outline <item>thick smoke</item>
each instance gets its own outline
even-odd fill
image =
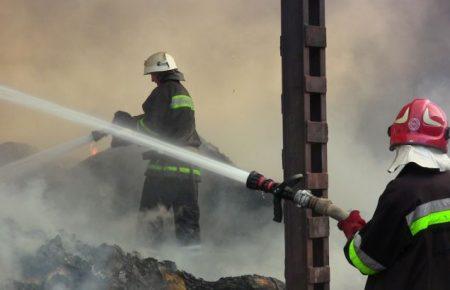
[[[280,176],[279,150],[267,144],[275,144],[278,149],[281,143],[280,106],[279,102],[280,68],[278,55],[279,13],[279,4],[267,0],[237,1],[150,1],[138,0],[130,2],[116,1],[81,1],[59,2],[44,0],[35,2],[2,0],[0,39],[8,40],[0,47],[1,82],[61,104],[70,106],[109,119],[116,110],[121,109],[137,114],[142,112],[140,107],[153,86],[148,77],[142,76],[144,60],[155,51],[166,50],[175,56],[181,71],[185,73],[187,80],[186,84],[194,98],[197,111],[197,121],[200,133],[217,144],[244,168],[267,168],[268,174]],[[1,115],[0,130],[2,138],[47,146],[82,135],[87,130],[78,126],[6,105]],[[30,121],[41,125],[33,128],[33,134],[28,130],[13,130],[5,124],[19,114],[23,117],[15,119],[15,128],[30,128]],[[256,156],[254,148],[260,148],[266,155],[264,161]],[[267,161],[274,165],[265,166]],[[254,14],[258,17],[248,17]]]
[[[175,56],[182,71],[186,73],[187,83],[196,103],[199,132],[226,152],[239,165],[247,169],[254,168],[277,177],[281,177],[280,59],[278,49],[280,11],[278,2],[268,0],[232,1],[105,1],[24,1],[0,0],[0,66],[0,82],[69,106],[109,119],[112,113],[119,108],[134,113],[140,112],[139,106],[150,90],[149,81],[141,76],[143,60],[154,51],[167,50]],[[369,219],[386,182],[392,177],[385,173],[392,155],[387,151],[386,129],[399,109],[414,96],[428,96],[450,113],[449,89],[450,5],[446,0],[418,1],[393,1],[346,0],[327,2],[327,21],[328,47],[327,51],[328,105],[330,132],[329,157],[330,197],[345,208],[358,208]],[[0,135],[4,141],[16,140],[44,147],[85,134],[86,129],[16,107],[2,104],[0,118]],[[364,277],[354,282],[359,273],[346,264],[341,249],[345,241],[340,233],[333,232],[330,240],[333,289],[362,289]],[[258,264],[241,270],[282,277],[282,233],[279,225],[257,242],[266,245],[270,265],[259,271]],[[199,269],[198,274],[224,276],[232,265],[225,263],[213,274]],[[9,196],[1,205],[20,208]],[[52,220],[52,211],[44,210],[43,219]],[[72,227],[78,234],[93,238],[88,232]],[[43,221],[44,228],[56,230],[50,223]],[[120,230],[129,231],[127,222],[123,222]],[[241,252],[237,243],[235,255]],[[20,194],[28,192],[25,187]]]
[[[271,222],[271,210],[264,205],[269,203],[241,186],[208,173],[204,173],[204,179],[200,191],[201,220],[203,241],[201,250],[195,251],[178,247],[173,235],[173,221],[170,214],[160,211],[151,212],[146,217],[151,218],[157,215],[165,216],[167,225],[167,240],[162,247],[155,247],[147,237],[142,238],[142,230],[137,228],[137,211],[146,163],[141,156],[143,149],[136,146],[129,146],[108,150],[88,159],[71,169],[64,168],[54,165],[49,167],[37,178],[29,175],[14,182],[9,182],[1,188],[2,195],[0,201],[7,207],[0,211],[1,230],[3,241],[0,254],[4,273],[0,279],[13,278],[20,279],[22,256],[31,253],[47,239],[59,233],[63,228],[65,235],[75,232],[78,239],[94,244],[99,244],[105,242],[118,244],[129,252],[137,250],[143,255],[176,261],[180,268],[207,279],[214,280],[222,276],[239,275],[246,273],[264,273],[282,277],[282,260],[273,259],[271,255],[281,256],[282,246],[282,227]]]

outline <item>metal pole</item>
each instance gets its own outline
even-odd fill
[[[281,8],[282,34],[280,40],[280,49],[282,60],[282,103],[283,125],[283,165],[285,178],[298,173],[303,173],[305,177],[303,187],[310,189],[316,196],[327,197],[328,180],[327,169],[327,153],[328,129],[326,121],[326,93],[325,60],[326,35],[325,24],[325,0],[281,0]],[[327,217],[317,216],[307,209],[299,209],[289,203],[285,203],[285,273],[287,290],[329,290],[330,275],[328,246],[329,226]]]

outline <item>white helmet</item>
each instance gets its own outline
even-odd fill
[[[158,72],[162,72],[177,69],[177,66],[173,57],[165,52],[159,52],[152,55],[145,61],[144,66],[144,75],[145,75]]]

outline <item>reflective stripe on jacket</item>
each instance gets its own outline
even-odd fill
[[[450,289],[450,172],[426,169],[410,163],[402,171],[397,178],[390,182],[381,196],[373,217],[347,244],[344,250],[348,261],[362,273],[369,276],[365,290],[393,289],[398,290],[423,290]]]
[[[199,169],[193,168],[186,166],[163,166],[156,164],[149,163],[148,168],[148,170],[156,172],[166,172],[179,173],[188,175],[192,174],[197,176],[201,176],[201,172]]]
[[[201,142],[196,130],[195,119],[195,109],[193,101],[186,88],[179,82],[185,79],[180,72],[176,71],[165,75],[161,82],[152,92],[142,106],[144,114],[137,119],[137,128],[140,132],[157,137],[163,140],[179,146],[196,148],[200,146]],[[200,171],[185,163],[170,157],[160,155],[155,152],[153,157],[150,157],[149,165],[147,170],[146,175],[170,176],[175,174],[179,176],[200,176]]]
[[[175,71],[166,75],[158,86],[152,92],[142,106],[144,114],[137,122],[137,127],[139,131],[148,134],[153,135],[179,146],[188,146],[197,147],[201,144],[200,139],[196,131],[195,118],[195,110],[193,101],[186,88],[179,81],[184,79],[180,72]]]

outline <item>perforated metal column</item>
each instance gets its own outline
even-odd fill
[[[327,152],[328,130],[326,119],[326,93],[325,60],[326,35],[325,22],[325,0],[281,0],[282,18],[282,33],[280,41],[280,48],[282,60],[282,102],[283,124],[283,165],[285,178],[297,173],[303,173],[305,177],[303,184],[305,188],[311,189],[315,195],[327,197],[328,180],[327,169]],[[285,245],[286,249],[285,266],[285,276],[288,290],[298,289],[305,290],[328,290],[330,278],[329,257],[329,223],[328,218],[313,214],[311,210],[299,209],[295,207],[290,203],[285,203]]]

